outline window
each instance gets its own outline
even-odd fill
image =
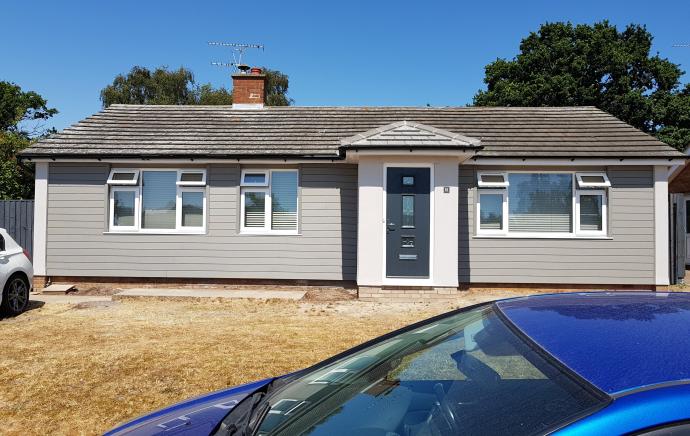
[[[607,236],[607,189],[593,189],[594,186],[611,186],[605,173],[567,173],[547,172],[541,173],[511,172],[509,173],[480,173],[478,177],[477,202],[477,235],[507,235],[528,237],[539,236],[555,237],[570,236]],[[505,186],[487,189],[486,186],[500,186]]]
[[[478,207],[479,225],[478,229],[480,233],[488,234],[489,233],[504,233],[505,229],[504,217],[505,219],[506,198],[505,191],[480,191],[479,196]]]
[[[258,421],[256,434],[308,434],[313,436],[350,434],[407,435],[463,435],[486,434],[519,436],[551,433],[576,419],[580,419],[605,407],[612,400],[585,381],[572,376],[551,356],[536,349],[491,306],[486,305],[437,318],[417,327],[374,342],[353,352],[297,374],[266,397],[268,411]],[[235,407],[223,420],[220,430],[234,428],[243,418],[243,410]]]
[[[136,229],[137,223],[137,206],[139,199],[139,192],[138,188],[132,187],[111,187],[110,200],[111,217],[110,224],[110,229],[125,230],[132,230]]]
[[[576,176],[579,188],[603,188],[610,187],[611,185],[610,181],[605,173],[577,173]]]
[[[206,171],[202,169],[178,170],[167,169],[133,170],[124,170],[114,169],[109,177],[110,191],[110,231],[117,231],[166,233],[181,232],[199,233],[205,231],[206,189]]]
[[[572,233],[572,174],[544,173],[510,173],[508,193],[509,201],[509,226],[510,232],[528,233],[532,232],[547,233]]]
[[[139,170],[127,169],[112,169],[107,180],[107,184],[112,185],[137,185],[138,181],[139,174]]]
[[[242,178],[241,185],[244,186],[262,186],[266,187],[269,183],[269,171],[261,171],[243,170],[241,178]]]
[[[507,175],[504,173],[478,173],[478,186],[481,188],[503,188],[509,186],[509,181]]]
[[[241,201],[242,215],[241,231],[247,233],[295,234],[298,229],[298,170],[242,170],[242,176]]]
[[[576,208],[577,206],[578,227],[577,232],[581,234],[606,234],[606,230],[605,226],[606,222],[606,193],[603,191],[578,191]]]

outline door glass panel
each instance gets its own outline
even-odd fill
[[[414,176],[403,176],[402,179],[402,184],[405,186],[414,186]]]
[[[414,228],[414,195],[402,195],[402,228]]]

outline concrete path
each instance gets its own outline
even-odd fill
[[[102,296],[80,295],[52,295],[30,294],[30,301],[40,301],[49,304],[49,303],[62,304],[76,304],[92,302],[97,302],[112,301],[111,296]]]
[[[133,288],[124,290],[114,295],[115,299],[122,297],[164,297],[187,298],[219,298],[236,299],[240,298],[251,299],[276,299],[299,300],[304,297],[307,291],[298,291],[286,290],[282,291],[254,290],[226,290],[204,289],[142,288]]]

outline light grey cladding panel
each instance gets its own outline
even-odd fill
[[[47,267],[49,275],[214,278],[323,280],[356,280],[357,167],[353,165],[335,164],[309,164],[300,167],[300,236],[244,235],[239,233],[240,192],[239,187],[240,169],[238,165],[213,164],[208,167],[208,234],[202,235],[106,234],[107,198],[106,181],[109,169],[107,164],[80,165],[51,163],[49,184]]]
[[[634,166],[610,167],[606,169],[612,184],[609,194],[609,234],[613,239],[545,239],[483,238],[475,237],[476,167],[464,166],[460,167],[459,181],[460,185],[459,279],[460,283],[491,283],[594,284],[627,284],[650,285],[654,283],[654,211],[653,168]]]

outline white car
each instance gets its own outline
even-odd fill
[[[31,289],[33,277],[33,267],[29,257],[29,253],[14,241],[4,229],[0,228],[0,288],[2,292],[0,296],[0,313],[3,315],[18,315],[26,309],[29,301],[29,293]]]

